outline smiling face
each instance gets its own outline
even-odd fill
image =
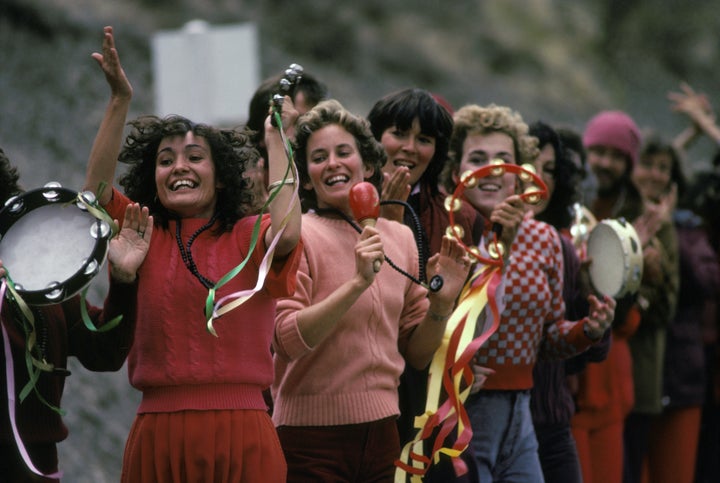
[[[628,169],[630,162],[626,154],[618,149],[608,146],[598,145],[588,147],[587,153],[587,162],[597,182],[597,186],[599,194],[610,193],[619,188],[621,181]]]
[[[311,134],[308,140],[306,150],[308,176],[310,181],[304,185],[304,188],[315,192],[318,208],[324,209],[333,208],[338,209],[349,215],[353,215],[349,206],[349,190],[355,184],[361,182],[370,177],[374,171],[364,165],[356,143],[355,137],[342,127],[336,124],[330,124],[319,129]]]
[[[501,159],[507,164],[516,164],[515,148],[512,137],[502,132],[492,132],[488,133],[480,133],[468,134],[463,143],[462,156],[455,176],[457,184],[460,175],[467,171],[474,171],[488,164],[492,159]],[[480,179],[477,188],[467,189],[463,193],[467,201],[471,204],[484,216],[489,219],[494,207],[508,197],[515,193],[516,176],[510,172],[498,177],[487,177]]]
[[[666,152],[658,152],[651,154],[643,155],[637,164],[633,167],[632,176],[633,181],[642,195],[644,197],[657,202],[669,189],[672,176],[672,169],[673,161],[671,155]]]
[[[535,168],[537,175],[543,180],[547,187],[547,198],[542,198],[540,202],[534,205],[530,205],[533,212],[537,214],[545,210],[552,196],[555,189],[555,183],[556,157],[555,150],[552,144],[546,144],[541,150],[533,164]]]
[[[217,191],[218,185],[215,174],[215,168],[212,158],[210,148],[205,138],[197,136],[190,131],[185,134],[163,138],[158,147],[155,168],[155,181],[159,201],[168,210],[184,218],[210,218],[214,213],[217,200]]]
[[[382,134],[380,140],[387,154],[388,159],[382,170],[386,173],[391,174],[400,167],[407,167],[410,172],[410,185],[414,186],[419,180],[429,165],[435,153],[436,138],[422,133],[419,120],[415,117],[409,130],[402,131],[395,126],[388,127]]]

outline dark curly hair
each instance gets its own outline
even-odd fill
[[[418,88],[409,88],[389,94],[377,101],[371,109],[367,117],[374,136],[379,142],[384,131],[393,126],[400,130],[405,131],[410,129],[415,118],[419,121],[421,132],[426,135],[435,138],[435,150],[434,155],[420,179],[420,183],[430,187],[432,193],[437,193],[440,175],[448,158],[449,143],[453,127],[453,119],[447,109],[440,105],[429,91]]]
[[[23,191],[19,184],[19,175],[16,167],[12,166],[8,158],[2,149],[0,147],[0,203],[4,203],[7,199]]]
[[[328,125],[338,125],[354,136],[359,153],[366,167],[374,169],[373,173],[367,181],[371,182],[380,193],[383,177],[381,169],[386,160],[386,154],[382,145],[374,138],[367,120],[348,112],[337,100],[327,100],[321,102],[298,119],[296,130],[295,149],[295,159],[300,179],[300,194],[304,211],[317,208],[317,200],[315,191],[305,189],[303,185],[310,182],[306,149],[309,138],[315,132]]]
[[[257,162],[258,152],[250,142],[250,132],[245,129],[222,129],[203,124],[196,124],[182,116],[173,115],[163,118],[152,116],[142,116],[128,123],[133,128],[127,137],[119,157],[119,161],[131,165],[130,169],[119,181],[127,196],[134,201],[149,207],[151,213],[159,225],[167,228],[169,219],[177,218],[158,201],[155,180],[155,166],[158,147],[162,139],[171,136],[184,135],[191,131],[197,136],[204,138],[209,145],[217,179],[222,181],[224,187],[217,192],[216,215],[220,224],[219,231],[230,231],[237,220],[251,212],[255,201],[250,186],[251,181],[243,176],[246,167]]]
[[[552,174],[555,184],[555,189],[546,207],[541,213],[537,214],[536,218],[558,228],[564,228],[569,227],[572,221],[571,205],[579,199],[578,186],[580,179],[580,173],[570,157],[568,152],[564,147],[558,134],[554,128],[540,120],[529,126],[529,134],[538,139],[538,147],[541,151],[546,145],[551,145],[555,153],[555,170]]]

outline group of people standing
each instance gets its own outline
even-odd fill
[[[698,375],[681,372],[684,353],[707,353],[702,336],[716,322],[711,311],[720,286],[717,255],[700,213],[674,208],[682,193],[681,163],[672,144],[642,144],[641,132],[627,113],[606,110],[590,120],[582,135],[541,121],[528,125],[517,112],[505,106],[468,104],[455,111],[443,98],[420,88],[403,89],[379,99],[364,117],[348,111],[311,75],[281,102],[271,102],[278,79],[274,76],[258,88],[246,127],[233,129],[198,124],[181,116],[143,116],[126,123],[133,92],[119,59],[112,27],[105,27],[102,52],[93,54],[110,88],[110,99],[89,156],[85,186],[122,228],[109,249],[111,283],[104,309],[89,307],[99,325],[119,312],[125,317],[118,327],[102,334],[86,331],[77,312],[77,297],[51,308],[37,308],[58,332],[57,364],[74,354],[91,370],[118,370],[127,359],[129,381],[143,395],[124,450],[122,482],[224,482],[393,481],[400,450],[416,433],[414,418],[423,414],[429,366],[468,279],[481,268],[465,247],[487,252],[488,243],[502,244],[497,329],[472,359],[474,382],[465,404],[473,435],[458,467],[443,454],[425,475],[426,481],[611,481],[640,482],[644,471],[655,482],[672,467],[687,467],[694,453],[667,456],[662,443],[693,423],[696,448],[704,389],[682,387]],[[643,281],[638,291],[618,299],[594,293],[585,272],[588,264],[571,240],[572,204],[582,200],[598,220],[622,217],[634,225],[643,246]],[[58,414],[41,427],[35,415],[51,411],[32,395],[17,416],[19,431],[39,472],[28,468],[6,423],[0,424],[1,472],[18,481],[57,481],[56,444],[68,434]],[[525,202],[522,178],[511,172],[483,178],[465,190],[454,212],[455,237],[445,232],[450,220],[446,199],[470,173],[496,162],[532,166],[547,187],[547,197],[535,206]],[[350,199],[351,188],[362,181],[372,184],[383,202],[375,223],[358,224]],[[674,96],[675,108],[689,115],[697,132],[717,133],[703,97],[688,88]],[[21,361],[25,347],[10,304],[3,305],[2,324],[14,335],[12,357]],[[223,301],[245,293],[244,302],[208,320],[208,293]],[[59,406],[63,378],[43,373],[40,386]],[[2,172],[10,181],[2,200],[20,192],[17,172],[3,159]],[[579,193],[585,177],[594,179],[598,196],[583,201]],[[115,185],[117,161],[129,165],[126,170]],[[697,262],[714,268],[696,274]],[[17,379],[28,377],[16,363]],[[706,374],[704,358],[696,366]]]

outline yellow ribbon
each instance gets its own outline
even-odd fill
[[[489,301],[488,292],[491,287],[495,289],[500,281],[501,267],[488,265],[477,271],[463,289],[457,306],[449,320],[441,343],[434,355],[429,371],[425,412],[415,418],[414,426],[419,429],[414,439],[405,445],[396,464],[395,483],[405,483],[408,473],[413,483],[419,483],[433,462],[437,463],[441,454],[445,454],[454,459],[458,458],[466,448],[472,434],[464,407],[472,386],[473,379],[470,361],[477,349],[495,330],[499,313],[493,313],[494,323],[491,327],[486,324],[481,328],[481,335],[475,338],[478,322]],[[444,446],[444,441],[455,426],[459,443],[452,447]],[[435,434],[429,456],[425,455],[424,443]],[[445,387],[446,396],[441,406],[442,388]],[[493,310],[497,312],[495,304],[491,303]]]

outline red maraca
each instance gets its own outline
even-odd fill
[[[374,185],[368,182],[361,182],[352,186],[349,193],[349,204],[354,217],[361,226],[375,226],[378,217],[380,212],[380,202],[378,193]],[[381,260],[375,260],[373,267],[375,272],[379,272],[381,265]]]

